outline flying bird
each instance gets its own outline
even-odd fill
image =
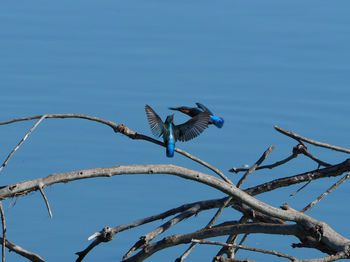
[[[206,112],[210,115],[209,124],[213,124],[217,127],[221,129],[224,123],[224,119],[223,118],[214,116],[214,114],[206,107],[202,104],[200,103],[196,103],[197,107],[189,107],[185,106],[177,107],[171,107],[168,109],[179,111],[190,116],[190,117],[194,117],[199,114],[205,112]]]
[[[178,125],[174,125],[174,114],[168,115],[165,121],[163,122],[156,112],[148,105],[146,105],[145,109],[147,117],[151,130],[154,135],[159,137],[162,136],[166,147],[166,153],[167,157],[174,157],[174,150],[176,141],[187,141],[192,139],[196,137],[205,130],[208,126],[210,116],[208,112],[201,112],[197,114],[185,123]]]

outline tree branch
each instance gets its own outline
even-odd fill
[[[195,214],[199,211],[199,206],[197,205],[192,207],[173,218],[162,225],[151,232],[141,237],[139,241],[135,243],[131,249],[124,255],[123,259],[125,259],[128,257],[139,248],[143,248],[145,246],[151,241],[162,233],[183,220]]]
[[[346,180],[350,178],[350,172],[347,174],[334,184],[328,189],[327,190],[327,191],[322,194],[315,200],[301,210],[301,212],[305,212],[309,210],[316,204],[320,201],[335,189],[341,184],[346,181]]]
[[[13,149],[4,162],[0,168],[0,174],[2,170],[5,166],[6,166],[9,160],[12,156],[19,148],[24,142],[28,137],[34,130],[46,117],[46,115],[42,115],[39,120],[27,133],[22,139],[17,146]],[[1,126],[1,122],[0,124]]]
[[[136,132],[130,129],[126,126],[122,124],[118,124],[111,121],[92,116],[85,115],[81,114],[47,114],[43,115],[21,118],[15,119],[10,121],[0,122],[0,125],[4,125],[27,120],[40,119],[34,128],[45,118],[77,118],[89,120],[97,122],[108,126],[112,128],[115,133],[120,133],[134,140],[143,140],[165,147],[165,144],[162,142],[152,138]],[[228,183],[232,183],[228,177],[224,175],[221,171],[216,168],[208,163],[196,157],[185,151],[178,148],[173,149],[179,153],[192,160],[206,167],[211,170],[217,174]]]
[[[43,190],[43,188],[41,184],[39,184],[38,188],[41,194],[44,199],[45,203],[49,213],[50,218],[52,218],[52,214],[50,206],[46,196]]]
[[[348,159],[343,162],[332,166],[314,170],[310,171],[297,175],[278,179],[256,186],[244,190],[249,194],[254,195],[264,193],[273,190],[277,188],[289,186],[295,184],[306,182],[317,179],[321,178],[338,176],[346,172],[350,172],[350,159]]]
[[[2,204],[2,201],[0,201],[0,209],[2,225],[3,236],[2,241],[2,262],[5,262],[5,258],[6,248],[5,250],[6,242],[6,226],[5,217]]]
[[[6,246],[9,250],[14,252],[28,259],[33,262],[45,262],[45,260],[40,257],[40,256],[25,249],[13,243],[6,239]],[[3,238],[0,238],[1,241],[3,241]]]
[[[346,153],[350,153],[350,149],[348,149],[332,145],[326,143],[320,142],[303,137],[297,134],[290,131],[285,130],[277,126],[273,127],[279,132],[292,138],[298,141],[298,142],[303,141],[313,145],[330,149],[337,151]]]
[[[265,253],[263,254],[268,254],[272,255],[289,259],[292,261],[295,261],[298,260],[294,257],[287,254],[285,254],[281,252],[266,250],[258,248],[248,247],[241,245],[230,244],[214,241],[203,240],[197,239],[192,239],[192,242],[202,244],[217,245],[221,246],[237,248],[251,251],[256,252]]]
[[[230,234],[253,233],[277,234],[282,235],[298,235],[299,231],[298,226],[294,225],[281,225],[256,223],[250,223],[252,224],[235,225],[218,227],[214,227],[209,229],[204,229],[191,233],[183,235],[176,235],[167,237],[162,240],[149,245],[142,250],[138,253],[131,257],[122,261],[127,262],[131,262],[142,261],[149,257],[156,252],[165,248],[171,247],[176,245],[190,243],[194,239],[202,239],[226,235]]]
[[[240,188],[243,183],[251,173],[257,169],[260,164],[264,161],[269,154],[275,147],[276,146],[270,146],[263,154],[254,165],[250,168],[249,169],[242,177],[237,184],[237,188]]]
[[[337,254],[321,258],[315,259],[310,259],[300,260],[300,262],[328,262],[335,261],[341,259],[349,259],[349,256],[348,252],[339,252]]]

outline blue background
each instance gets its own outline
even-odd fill
[[[350,3],[346,1],[205,1],[30,1],[2,2],[0,10],[0,122],[20,117],[53,113],[78,113],[96,116],[123,124],[134,130],[152,136],[143,110],[146,103],[152,106],[163,119],[169,112],[167,106],[193,105],[200,101],[226,120],[223,129],[211,127],[195,140],[177,146],[216,166],[236,183],[241,176],[228,173],[228,169],[254,163],[269,145],[277,146],[266,162],[271,163],[289,155],[295,142],[275,131],[272,126],[277,125],[313,139],[349,148],[350,53]],[[35,192],[26,197],[4,201],[8,239],[50,261],[73,261],[76,257],[74,253],[83,249],[89,244],[87,237],[106,226],[115,226],[155,214],[188,202],[223,197],[222,193],[202,185],[171,176],[140,176],[92,179],[51,186],[45,190],[53,211],[53,219],[49,219],[44,202],[39,192]],[[133,164],[175,164],[209,173],[211,172],[178,154],[172,159],[165,158],[165,149],[144,141],[133,141],[100,124],[80,119],[50,119],[43,122],[16,153],[1,174],[1,186],[56,173],[89,168]],[[345,237],[350,235],[347,219],[350,213],[343,205],[348,196],[346,183],[307,213],[326,222]],[[111,242],[97,246],[84,261],[118,261],[139,237],[165,221],[122,232]],[[299,211],[338,179],[331,178],[313,182],[293,198],[289,197],[301,184],[257,197],[276,207],[286,202]],[[248,237],[246,245],[282,251],[304,259],[325,256],[318,251],[302,249],[296,250],[290,247],[296,238],[259,235]],[[317,168],[316,164],[300,156],[296,160],[278,169],[256,172],[244,184],[244,188],[285,176],[293,175]],[[35,122],[29,121],[0,127],[0,155],[3,160]],[[164,235],[194,231],[205,225],[216,211],[205,211],[179,224]],[[310,151],[325,161],[336,163],[343,161],[347,155],[310,146]],[[199,246],[189,257],[188,261],[210,261],[218,247]],[[149,261],[173,261],[188,247],[178,246],[152,256]],[[238,257],[267,261],[279,260],[273,256],[240,252]],[[240,218],[238,213],[228,208],[218,222]],[[8,261],[27,261],[12,252],[6,254]],[[180,123],[188,119],[177,112],[174,123]]]

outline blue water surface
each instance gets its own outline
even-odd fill
[[[177,146],[216,166],[236,183],[241,176],[226,172],[229,168],[253,164],[270,145],[277,145],[265,163],[271,163],[289,155],[296,142],[272,129],[276,125],[313,139],[349,148],[350,51],[350,3],[346,1],[199,1],[40,1],[2,2],[0,10],[0,121],[29,116],[53,113],[77,113],[95,116],[126,125],[133,130],[151,136],[144,110],[145,104],[149,104],[164,119],[169,112],[168,106],[194,105],[195,101],[205,104],[217,115],[226,119],[223,129],[210,127],[198,138]],[[138,175],[88,179],[44,188],[53,212],[53,219],[49,218],[44,202],[39,192],[31,193],[27,196],[3,201],[9,240],[39,255],[47,261],[75,261],[77,253],[89,245],[88,237],[106,226],[112,227],[146,217],[189,202],[222,197],[224,194],[204,185],[171,176],[160,175],[150,176]],[[10,160],[1,173],[1,186],[57,173],[90,168],[134,164],[174,164],[213,174],[208,170],[177,153],[172,159],[165,157],[165,149],[145,141],[134,141],[98,123],[80,119],[48,119],[43,121]],[[344,184],[307,213],[327,223],[345,237],[350,237],[350,231],[347,222],[350,212],[340,200],[348,198],[348,185]],[[119,233],[112,242],[102,244],[89,253],[84,261],[118,261],[139,238],[167,220]],[[256,197],[276,207],[286,202],[299,211],[338,179],[332,178],[314,182],[294,197],[289,197],[301,184]],[[257,235],[248,238],[246,245],[285,252],[300,258],[314,258],[326,255],[314,250],[292,249],[290,244],[298,242],[297,238]],[[316,164],[300,156],[292,162],[278,169],[256,172],[244,183],[244,188],[285,176],[289,176],[317,168]],[[26,121],[0,127],[0,155],[3,161],[36,121]],[[179,224],[159,237],[195,231],[206,225],[215,211],[204,212]],[[345,154],[310,146],[310,151],[328,163],[338,163],[348,158]],[[218,251],[218,247],[200,246],[188,257],[187,261],[210,261]],[[149,261],[173,261],[185,251],[187,246],[181,245],[152,256]],[[242,251],[238,257],[254,259],[258,261],[280,261],[275,257]],[[218,222],[238,219],[240,214],[228,208]],[[6,252],[7,261],[27,261],[16,254]],[[186,121],[186,116],[175,113],[175,124]]]

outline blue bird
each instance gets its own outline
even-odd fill
[[[210,115],[206,112],[202,112],[193,117],[185,123],[178,125],[173,124],[174,119],[174,115],[168,115],[164,123],[161,119],[153,109],[149,105],[145,105],[145,109],[148,121],[151,128],[152,133],[156,136],[162,136],[166,147],[166,153],[167,157],[174,157],[174,152],[175,144],[177,140],[182,141],[187,141],[192,139],[196,137],[205,130],[208,126]]]
[[[210,115],[209,124],[213,124],[217,127],[221,129],[224,123],[224,119],[223,118],[214,116],[212,112],[206,107],[204,105],[200,103],[196,103],[197,107],[196,108],[192,107],[180,106],[182,107],[171,107],[168,109],[179,111],[188,115],[191,117],[195,117],[197,115],[201,113],[206,112]]]

